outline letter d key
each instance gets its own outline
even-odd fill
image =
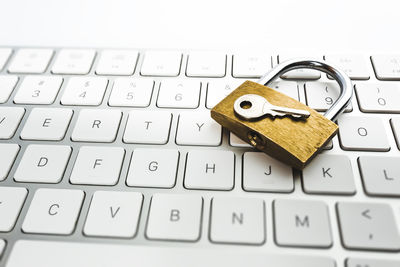
[[[324,62],[306,59],[284,61],[266,74],[257,82],[246,81],[219,103],[211,111],[212,118],[239,137],[256,148],[298,169],[303,169],[332,138],[338,132],[338,127],[333,121],[348,105],[352,97],[352,84],[348,76],[342,71]],[[340,84],[341,94],[337,100],[326,113],[322,115],[300,102],[266,86],[286,72],[300,68],[308,68],[322,71],[334,78]]]

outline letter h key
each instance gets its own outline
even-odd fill
[[[220,124],[251,145],[297,169],[303,169],[331,139],[338,132],[338,127],[333,121],[346,107],[352,98],[352,88],[351,81],[345,73],[324,62],[306,59],[285,61],[274,68],[256,83],[251,81],[246,81],[219,103],[211,111],[211,117]],[[286,72],[299,68],[308,68],[320,70],[330,75],[340,84],[341,94],[338,99],[323,116],[304,104],[292,98],[263,85],[269,83]]]

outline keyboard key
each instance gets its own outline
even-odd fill
[[[294,191],[293,174],[292,168],[276,160],[261,152],[245,152],[243,156],[243,189],[247,191],[276,192],[290,192]]]
[[[308,69],[297,69],[286,73],[280,77],[287,79],[295,79],[316,80],[320,79],[321,75],[320,71]],[[287,60],[302,57],[304,58],[306,56],[307,58],[307,55],[292,55],[288,54],[282,55],[280,54],[278,57],[278,62],[281,63]],[[311,56],[311,58],[315,58],[318,59],[321,57]]]
[[[12,53],[12,49],[8,48],[0,48],[0,72],[3,69],[10,56]]]
[[[309,82],[305,84],[305,94],[307,102],[307,105],[314,109],[318,111],[325,111],[331,107],[334,102],[338,99],[340,92],[339,85],[335,82]],[[352,107],[350,103],[345,110],[346,113],[352,111]]]
[[[396,118],[392,118],[390,121],[394,135],[398,148],[400,149],[400,117],[394,117]]]
[[[92,236],[132,238],[136,235],[143,199],[143,194],[136,192],[116,192],[98,191],[94,193],[90,206],[86,222],[83,230],[85,235]]]
[[[370,78],[369,71],[367,67],[367,63],[364,57],[360,55],[355,55],[335,54],[325,55],[325,60],[329,63],[333,64],[345,72],[351,79],[362,80],[367,80]]]
[[[23,232],[28,233],[54,234],[63,235],[70,235],[74,231],[84,197],[84,192],[80,190],[58,189],[43,189],[41,188],[36,191],[24,220],[22,227]]]
[[[381,80],[400,80],[400,55],[373,55],[371,58],[375,73],[377,78]]]
[[[133,153],[126,182],[128,186],[141,187],[171,188],[175,185],[177,173],[179,153],[176,149],[158,149],[136,148]]]
[[[238,78],[258,78],[262,76],[271,69],[272,64],[271,63],[271,57],[266,55],[260,54],[249,54],[241,53],[239,54],[235,54],[232,59],[233,61],[232,76]]]
[[[306,193],[319,194],[343,194],[348,195],[355,194],[356,190],[354,182],[354,177],[351,164],[349,158],[346,156],[342,155],[320,154],[310,164],[306,166],[302,173],[302,178],[304,190]]]
[[[283,246],[315,247],[326,248],[330,247],[332,244],[332,240],[329,217],[327,205],[320,201],[298,200],[284,200],[282,199],[274,201],[274,215],[275,239],[278,245]]]
[[[48,66],[53,55],[53,50],[49,49],[19,49],[16,53],[11,63],[8,68],[9,73],[41,73],[45,72]]]
[[[16,171],[14,175],[14,180],[20,182],[54,183],[61,182],[71,154],[71,147],[58,145],[32,145],[28,145]]]
[[[136,110],[130,112],[123,139],[124,143],[132,143],[155,144],[166,144],[168,141],[171,123],[172,115],[170,112],[162,111],[140,111]]]
[[[31,112],[20,135],[21,139],[28,140],[44,140],[59,141],[63,139],[65,135],[71,120],[73,113],[72,109],[56,108],[34,108]]]
[[[230,151],[212,150],[198,150],[188,152],[187,156],[184,182],[184,186],[189,189],[199,189],[222,190],[229,190],[233,189],[234,183],[234,168],[235,158],[234,153]]]
[[[241,85],[244,81],[245,80],[220,80],[216,79],[218,80],[208,82],[207,90],[207,94],[206,107],[210,109],[211,109],[218,103],[228,95],[235,89]]]
[[[176,137],[176,143],[179,145],[189,145],[212,146],[217,146],[221,144],[222,136],[222,127],[211,118],[209,112],[182,112],[179,117],[178,127]]]
[[[25,112],[25,109],[21,107],[0,107],[0,139],[11,139],[14,135],[18,127]]]
[[[6,247],[6,243],[4,239],[0,239],[0,260],[1,258],[1,257]]]
[[[384,151],[388,151],[390,148],[383,123],[381,119],[377,117],[353,117],[343,116],[338,119],[339,131],[340,142],[343,149],[346,150]]]
[[[80,149],[71,174],[70,181],[73,184],[102,185],[114,185],[118,182],[125,153],[124,149],[120,147],[105,147],[83,146]]]
[[[62,49],[58,54],[58,56],[52,68],[52,72],[56,74],[88,74],[92,66],[96,52],[94,50],[76,49]]]
[[[82,109],[79,114],[75,127],[71,135],[71,139],[74,141],[85,142],[107,142],[109,143],[114,141],[117,135],[122,115],[121,111],[113,109],[112,110],[104,109]]]
[[[1,161],[0,168],[0,182],[5,180],[7,177],[11,168],[13,165],[17,155],[20,149],[19,145],[15,144],[7,144],[1,143],[0,146],[0,163]]]
[[[84,105],[95,106],[100,105],[103,99],[106,89],[108,81],[106,78],[100,77],[73,77],[69,79],[69,80],[64,90],[64,93],[61,99],[61,103],[64,105]]]
[[[366,112],[372,112],[395,113],[400,113],[400,104],[396,100],[400,98],[400,87],[396,84],[392,83],[370,84],[364,83],[360,83],[355,85],[358,100],[361,111]]]
[[[101,54],[99,61],[97,65],[96,74],[101,75],[131,75],[134,73],[138,56],[138,51],[132,50],[103,50]]]
[[[157,102],[157,106],[163,108],[197,108],[199,105],[199,100],[201,84],[199,81],[193,80],[165,80],[161,82]]]
[[[22,82],[14,98],[14,103],[21,104],[52,104],[55,100],[60,88],[63,81],[62,77],[56,76],[26,76]]]
[[[62,260],[65,266],[83,267],[94,266],[104,266],[123,267],[132,262],[141,267],[168,267],[185,266],[191,263],[191,266],[200,266],[217,267],[222,265],[232,267],[255,266],[265,266],[267,262],[269,266],[277,267],[333,267],[337,266],[334,260],[328,257],[317,255],[323,253],[316,253],[312,256],[301,253],[292,254],[289,252],[272,254],[269,250],[256,252],[249,255],[249,250],[240,248],[234,250],[228,249],[218,249],[214,247],[206,248],[195,248],[171,246],[127,245],[95,242],[49,241],[27,240],[18,240],[13,247],[7,263],[7,267],[49,267],[60,266],[60,253],[67,256]]]
[[[364,187],[367,194],[371,195],[380,196],[400,196],[400,174],[399,157],[388,157],[366,156],[361,156],[358,160],[359,165]]]
[[[247,198],[219,197],[214,197],[212,200],[210,227],[210,238],[212,242],[221,243],[257,244],[260,245],[265,242],[265,210],[264,203],[261,199]]]
[[[400,266],[400,261],[396,260],[367,259],[355,258],[348,258],[346,261],[346,267],[396,267]]]
[[[166,51],[151,51],[145,53],[141,69],[141,75],[146,76],[178,76],[180,72],[182,58],[182,54],[180,52]]]
[[[203,201],[200,196],[192,195],[164,194],[157,193],[152,196],[146,232],[147,239],[166,240],[195,241],[200,238],[200,229],[202,217],[202,211]]]
[[[386,204],[375,203],[338,202],[337,207],[340,227],[339,227],[343,244],[348,249],[388,250],[399,251],[400,249],[400,238],[396,224],[393,212],[390,206]]]
[[[274,82],[270,84],[267,86],[286,95],[294,99],[299,101],[299,95],[297,82],[293,81],[281,81],[277,82]]]
[[[217,52],[193,52],[188,55],[188,60],[186,72],[186,75],[190,77],[224,77],[226,73],[226,54],[221,53]]]
[[[0,232],[8,232],[13,229],[21,210],[26,198],[28,192],[27,189],[20,187],[0,187]]]
[[[237,147],[241,147],[250,148],[253,147],[249,144],[245,142],[241,139],[231,132],[230,133],[229,140],[230,146]]]
[[[18,77],[13,75],[0,75],[0,89],[1,87],[0,94],[0,104],[5,103],[7,102],[16,85],[18,81]]]
[[[117,78],[114,82],[113,88],[110,96],[108,104],[111,106],[138,107],[145,107],[149,106],[153,91],[154,81],[149,79],[135,78]]]

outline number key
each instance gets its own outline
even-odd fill
[[[114,83],[111,95],[109,101],[109,105],[112,106],[140,107],[147,107],[150,103],[154,85],[154,81],[149,79],[145,79],[137,78],[139,79],[125,78],[117,78]]]
[[[330,108],[335,101],[336,101],[339,96],[340,90],[337,83],[331,82],[324,83],[322,82],[310,82],[305,84],[305,92],[307,101],[307,105],[314,109],[318,111],[325,111]],[[351,102],[348,107],[344,110],[347,112],[353,111],[352,110]]]
[[[157,105],[158,107],[167,108],[197,108],[199,104],[199,99],[201,83],[199,81],[191,80],[166,80],[161,82],[158,96]]]
[[[358,99],[361,111],[366,112],[383,112],[394,113],[400,112],[400,104],[397,99],[400,99],[400,86],[394,83],[369,84],[361,83],[355,86]]]
[[[22,83],[16,95],[15,94],[14,102],[18,104],[49,104],[53,103],[60,89],[63,80],[62,77],[56,76],[26,76]]]

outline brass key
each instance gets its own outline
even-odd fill
[[[254,147],[298,169],[303,169],[323,148],[338,131],[338,127],[334,122],[338,115],[346,108],[352,97],[352,86],[350,78],[342,71],[327,63],[311,59],[299,59],[286,61],[277,65],[262,77],[258,82],[246,81],[215,106],[211,111],[212,118],[240,138]],[[324,72],[335,79],[339,84],[341,92],[339,97],[323,116],[304,104],[288,96],[265,86],[289,71],[300,68],[315,69]]]
[[[287,116],[298,119],[301,118],[307,118],[310,116],[310,112],[306,110],[296,109],[285,107],[273,105],[265,98],[259,95],[255,94],[247,94],[240,97],[235,101],[234,106],[234,111],[241,117],[248,120],[260,118],[266,115],[270,115],[272,117],[280,117]]]

